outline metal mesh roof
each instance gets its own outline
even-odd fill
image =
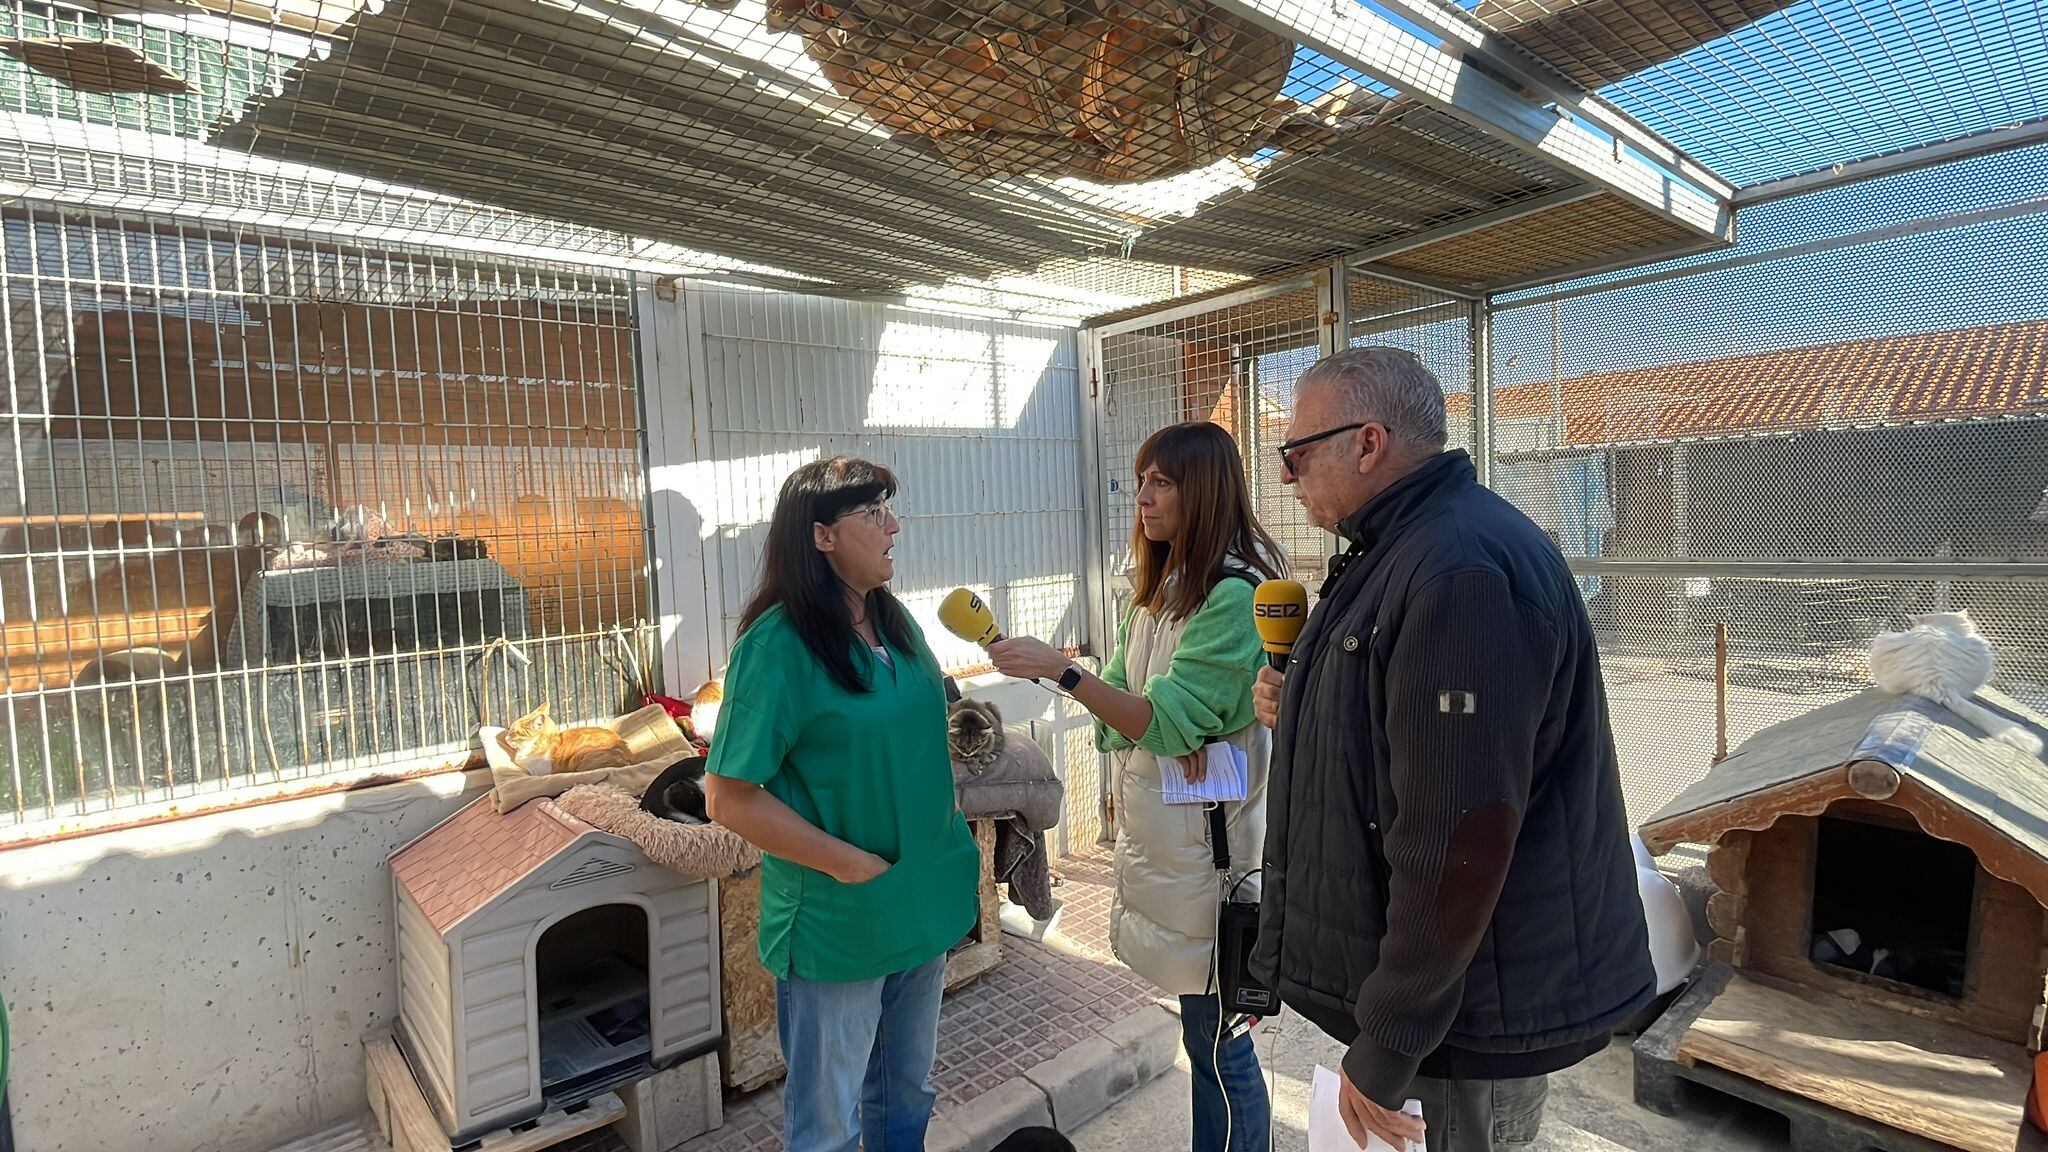
[[[0,0],[0,33],[51,57],[46,41],[105,43],[147,65],[154,91],[86,92],[0,55],[0,102],[18,142],[0,149],[0,176],[35,194],[149,211],[259,213],[294,195],[293,212],[358,219],[368,198],[383,221],[463,209],[566,224],[560,234],[643,257],[650,241],[695,266],[786,286],[851,291],[989,278],[1092,254],[1247,277],[1528,207],[1567,190],[1673,217],[1679,227],[1715,240],[1726,222],[1725,188],[1705,191],[1609,144],[1571,115],[1552,128],[1540,102],[1364,6],[1340,19],[1324,6],[1287,0],[882,0],[697,3],[684,0],[196,0],[172,10],[150,0]],[[1544,249],[1572,266],[1610,250],[1596,231]]]
[[[2048,5],[2026,0],[1804,0],[1791,6],[1742,4],[1741,8],[1783,8],[1603,88],[1604,95],[1737,184],[1757,183],[2048,116]],[[1596,68],[1604,56],[1593,44],[1561,45],[1568,59]],[[1724,6],[1704,1],[1662,6],[1676,10]]]
[[[1665,0],[1481,0],[1473,14],[1584,87],[1597,88],[1667,61],[1744,25],[1787,7],[1790,0],[1701,0],[1674,4]]]
[[[1715,174],[1751,184],[2048,117],[2048,5],[1976,0],[1378,0],[1342,8],[1287,0],[844,0],[189,0],[0,0],[0,108],[13,130],[0,150],[0,178],[39,194],[62,188],[95,205],[268,209],[294,180],[300,214],[361,216],[361,177],[377,182],[375,217],[497,213],[607,236],[595,243],[775,283],[852,291],[994,276],[1093,253],[1253,277],[1343,253],[1424,244],[1380,263],[1475,290],[1716,242],[1697,200],[1719,194]],[[1569,212],[1545,198],[1587,191]]]

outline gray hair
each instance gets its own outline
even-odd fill
[[[1439,379],[1412,354],[1397,348],[1378,346],[1347,349],[1320,359],[1305,372],[1296,387],[1322,383],[1333,387],[1350,417],[1380,422],[1397,445],[1422,454],[1442,451],[1447,441],[1447,421],[1443,389]]]

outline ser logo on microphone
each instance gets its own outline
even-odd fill
[[[1254,603],[1254,615],[1259,618],[1274,619],[1290,619],[1302,617],[1305,613],[1306,605],[1295,602]]]

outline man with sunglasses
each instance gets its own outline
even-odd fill
[[[1614,1030],[1654,996],[1655,984],[1594,638],[1580,594],[1555,544],[1520,511],[1479,484],[1467,453],[1448,450],[1441,383],[1405,351],[1361,347],[1323,358],[1300,379],[1281,472],[1312,522],[1344,540],[1285,672],[1264,671],[1254,697],[1261,719],[1275,727],[1260,936],[1252,963],[1287,1004],[1346,1045],[1340,1110],[1360,1146],[1372,1132],[1401,1149],[1425,1128],[1400,1108],[1420,1098],[1430,1152],[1490,1152],[1534,1141],[1550,1074],[1601,1050]]]

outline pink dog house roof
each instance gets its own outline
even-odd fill
[[[500,815],[486,795],[396,852],[389,860],[398,885],[416,902],[435,931],[443,933],[511,887],[594,828],[540,798]]]

